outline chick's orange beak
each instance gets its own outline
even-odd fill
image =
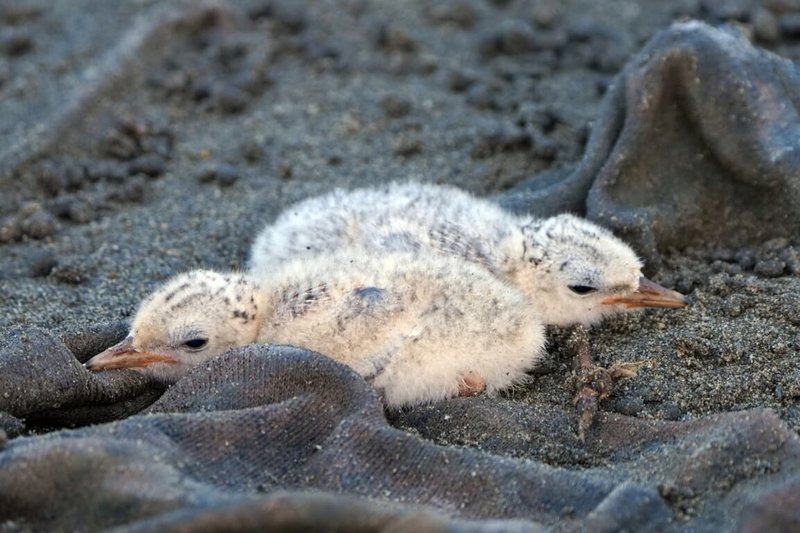
[[[174,358],[168,355],[148,352],[137,349],[133,346],[133,338],[129,337],[117,344],[96,355],[86,362],[84,366],[89,370],[96,371],[125,368],[142,368],[155,363],[159,363],[176,364],[177,362]]]
[[[644,277],[640,277],[638,290],[629,294],[607,298],[601,301],[602,304],[616,304],[623,305],[628,308],[681,308],[688,305],[684,296],[677,292],[666,288],[651,281]]]

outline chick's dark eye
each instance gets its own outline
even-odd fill
[[[199,349],[203,347],[208,343],[207,339],[201,338],[194,338],[196,339],[191,339],[184,342],[185,346],[191,349]]]
[[[573,285],[568,288],[575,293],[581,295],[583,295],[594,292],[598,289],[590,286],[580,285]]]

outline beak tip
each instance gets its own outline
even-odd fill
[[[85,368],[90,371],[95,372],[101,370],[100,366],[96,360],[98,356],[96,356],[92,358],[83,363],[84,368]]]
[[[622,296],[608,298],[601,303],[610,304],[622,305],[629,309],[644,309],[648,308],[677,309],[686,307],[690,304],[685,295],[682,294],[657,284],[641,276],[637,292]]]

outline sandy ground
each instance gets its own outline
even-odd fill
[[[250,240],[290,202],[340,186],[351,187],[407,178],[454,184],[490,196],[546,170],[570,168],[578,161],[604,90],[628,59],[656,31],[677,19],[694,16],[711,22],[740,21],[758,43],[792,59],[800,55],[792,14],[772,3],[630,0],[398,2],[394,1],[238,2],[234,8],[213,9],[177,2],[72,0],[59,2],[0,2],[0,263],[0,333],[16,324],[62,331],[130,317],[141,297],[170,275],[194,267],[243,269]],[[655,280],[687,293],[693,306],[681,311],[645,313],[608,321],[590,333],[596,359],[605,366],[617,361],[648,361],[637,378],[623,382],[603,409],[644,419],[680,420],[755,407],[771,408],[796,431],[800,426],[800,283],[797,242],[782,239],[746,249],[723,249],[709,241],[705,247],[668,250]],[[495,431],[465,426],[459,431],[437,431],[435,405],[394,416],[393,423],[441,443],[466,445],[571,468],[602,465],[608,456],[583,449],[577,441],[567,446],[547,445],[544,435],[504,440]],[[551,331],[550,357],[528,386],[498,401],[544,410],[570,404],[571,353],[565,348],[568,331]],[[192,23],[170,24],[170,12],[196,12]]]

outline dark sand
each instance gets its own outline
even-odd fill
[[[243,269],[250,240],[289,203],[339,186],[353,187],[406,178],[458,185],[482,195],[497,193],[545,170],[571,168],[579,159],[605,88],[625,63],[654,32],[685,16],[713,22],[740,20],[758,43],[792,59],[800,56],[790,13],[741,2],[658,1],[477,1],[414,2],[380,1],[236,2],[236,9],[201,10],[192,28],[163,21],[189,3],[123,2],[72,0],[47,7],[47,2],[0,2],[0,234],[0,336],[13,325],[39,326],[60,332],[130,317],[140,299],[168,276],[193,267]],[[800,279],[797,241],[778,239],[747,249],[723,249],[712,241],[699,248],[668,250],[655,280],[687,293],[693,306],[680,311],[643,313],[609,321],[590,332],[597,362],[649,361],[637,378],[622,382],[602,410],[645,419],[686,421],[707,415],[760,407],[772,409],[796,432],[800,426]],[[521,440],[514,426],[476,427],[465,423],[441,430],[442,406],[435,405],[392,416],[394,424],[443,444],[458,444],[574,469],[605,465],[614,451],[573,441],[548,442],[546,429]],[[532,418],[569,405],[571,357],[564,332],[553,331],[549,359],[528,386],[494,402],[525,405]],[[159,46],[140,46],[136,38],[163,31]],[[203,25],[203,17],[223,17],[221,25]],[[531,34],[522,19],[536,21]]]

